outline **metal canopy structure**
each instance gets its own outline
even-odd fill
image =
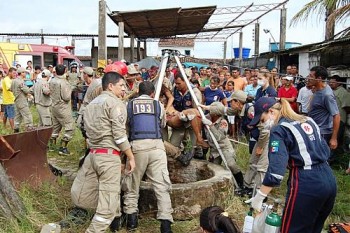
[[[125,12],[121,11],[114,11],[107,15],[118,25],[124,22],[124,30],[127,35],[132,35],[143,41],[152,41],[163,38],[189,38],[198,41],[226,41],[228,37],[240,31],[245,27],[255,22],[268,13],[274,10],[282,9],[289,0],[284,0],[283,2],[277,3],[255,5],[252,3],[249,5],[243,6],[219,8],[212,6],[193,8],[173,8],[152,10],[132,11]]]
[[[183,8],[174,8],[155,10],[149,10],[130,12],[112,12],[109,16],[115,23],[124,22],[124,30],[129,35],[133,34],[136,37],[140,39],[155,38],[160,38],[193,33],[199,33],[207,22],[212,14],[216,10],[216,6],[210,6],[206,7],[181,9]]]

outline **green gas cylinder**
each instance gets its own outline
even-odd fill
[[[282,219],[280,215],[279,216],[277,212],[278,210],[278,206],[281,202],[281,200],[280,199],[276,199],[274,202],[273,209],[272,207],[272,212],[268,215],[267,216],[265,220],[265,224],[264,233],[278,233],[280,232],[280,228],[282,223]]]

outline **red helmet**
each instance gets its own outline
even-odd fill
[[[122,73],[120,74],[123,76],[127,74],[128,70],[127,66],[124,62],[120,61],[117,61],[113,63],[115,65],[119,67]]]
[[[128,70],[126,64],[120,61],[117,61],[112,64],[106,66],[104,70],[104,73],[112,72],[116,72],[123,76],[126,75]]]

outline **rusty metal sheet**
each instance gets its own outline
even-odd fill
[[[17,187],[24,182],[28,183],[34,187],[40,186],[43,182],[55,180],[55,177],[50,170],[47,158],[47,146],[52,133],[52,127],[47,128],[42,128],[31,131],[7,135],[3,137],[6,141],[17,153],[13,156],[9,156],[9,150],[4,143],[0,143],[0,160],[13,184]]]

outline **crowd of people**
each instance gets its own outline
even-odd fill
[[[328,77],[328,71],[322,66],[311,67],[309,77],[303,78],[298,75],[297,65],[288,66],[286,75],[279,73],[277,68],[244,69],[209,63],[207,67],[184,69],[187,77],[183,76],[180,68],[170,64],[165,71],[159,98],[154,99],[159,80],[159,67],[153,66],[148,69],[122,61],[113,62],[110,58],[104,70],[87,67],[80,67],[75,62],[68,67],[61,65],[46,68],[36,67],[31,72],[31,61],[27,62],[28,68],[11,67],[6,75],[0,70],[2,103],[1,108],[4,126],[9,122],[14,132],[20,132],[22,122],[26,131],[34,128],[30,107],[31,98],[39,114],[39,126],[53,126],[53,131],[49,146],[50,150],[69,156],[68,144],[76,127],[80,129],[85,139],[86,154],[81,161],[77,176],[72,186],[72,200],[75,206],[70,217],[85,216],[88,208],[96,211],[87,232],[103,232],[109,227],[113,230],[119,229],[125,213],[127,230],[135,230],[138,225],[138,203],[140,182],[145,173],[152,184],[156,195],[158,208],[157,218],[161,223],[161,233],[171,232],[172,210],[170,197],[171,183],[167,166],[167,155],[177,160],[184,166],[188,165],[192,157],[220,164],[225,161],[238,186],[235,193],[241,196],[248,195],[253,208],[259,211],[263,200],[273,188],[280,184],[287,168],[290,169],[290,178],[281,232],[319,232],[333,207],[335,195],[335,180],[328,164],[334,161],[338,154],[349,151],[349,124],[347,116],[350,112],[350,93],[345,89],[339,76]],[[217,207],[213,209],[204,209],[200,220],[203,232],[237,232],[233,222],[221,217],[224,211]],[[249,167],[245,174],[236,162],[234,142],[239,142],[244,136],[249,142]],[[312,177],[328,177],[320,186],[314,187]],[[319,193],[311,200],[305,197],[305,193]],[[213,221],[223,221],[226,228],[222,230],[223,225],[216,226]],[[186,143],[191,143],[191,151],[185,151]],[[205,111],[205,119],[201,116],[198,107]],[[70,226],[66,221],[61,221],[62,226]],[[304,192],[299,194],[295,187],[299,187]],[[302,210],[306,205],[310,212]],[[123,191],[123,202],[119,201]],[[207,216],[216,216],[214,220]],[[310,217],[299,217],[303,214]],[[257,194],[252,196],[256,188]],[[190,80],[190,86],[185,82]],[[350,167],[345,172],[350,173]]]

